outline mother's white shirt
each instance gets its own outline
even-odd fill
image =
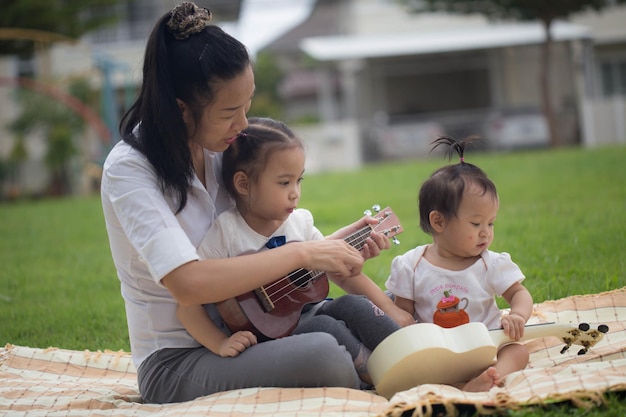
[[[164,348],[194,347],[199,345],[186,331],[176,317],[176,301],[160,281],[167,274],[185,263],[199,259],[196,249],[218,214],[234,205],[220,182],[221,154],[205,151],[205,167],[207,188],[195,177],[184,209],[176,215],[177,203],[171,194],[164,195],[159,185],[154,168],[143,154],[121,140],[114,147],[105,161],[101,188],[102,204],[113,259],[121,285],[121,292],[125,302],[131,350],[136,368],[145,358],[157,350]]]

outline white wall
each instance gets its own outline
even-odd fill
[[[359,133],[357,124],[353,121],[340,121],[317,125],[295,125],[291,127],[297,135],[301,137],[305,145],[306,159],[306,172],[310,174],[317,172],[351,170],[360,167],[362,163]]]
[[[582,107],[582,116],[584,120],[584,126],[583,145],[587,147],[593,147],[617,143],[626,144],[626,96],[614,96],[609,98],[596,98],[584,100]]]

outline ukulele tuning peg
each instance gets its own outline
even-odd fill
[[[400,243],[399,239],[398,238],[394,236],[392,239],[392,242],[397,245],[401,244]]]
[[[370,216],[372,215],[372,211],[368,209],[369,210],[365,210],[364,212],[364,215]]]
[[[372,210],[377,213],[380,212],[381,208],[380,205],[376,204],[372,206]]]

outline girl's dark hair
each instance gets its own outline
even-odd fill
[[[465,147],[476,140],[478,136],[471,136],[458,140],[449,136],[442,136],[432,142],[433,146],[431,151],[440,146],[447,146],[446,154],[449,160],[456,151],[460,159],[460,163],[445,166],[435,171],[422,185],[419,192],[419,205],[420,227],[426,233],[431,234],[435,233],[430,224],[429,214],[433,211],[438,211],[448,220],[456,215],[465,190],[471,184],[477,185],[482,191],[482,195],[489,193],[497,199],[497,191],[495,185],[480,168],[472,164],[465,162],[464,157]]]
[[[245,173],[252,182],[256,181],[265,168],[269,159],[275,152],[296,147],[303,149],[303,143],[285,123],[269,118],[250,117],[248,127],[241,133],[237,139],[223,154],[222,177],[225,188],[234,199],[238,200],[239,196],[235,188],[233,180],[235,173],[241,171]]]
[[[188,132],[176,99],[184,101],[189,107],[195,120],[199,120],[202,110],[214,97],[215,82],[231,80],[242,73],[251,63],[248,53],[244,45],[218,27],[206,24],[210,18],[208,10],[198,8],[191,2],[182,5],[195,7],[196,15],[186,9],[181,12],[191,14],[183,18],[192,18],[199,15],[198,10],[204,11],[204,20],[196,28],[183,34],[183,38],[168,23],[175,12],[181,13],[180,5],[163,16],[156,24],[147,42],[143,67],[143,79],[139,96],[122,118],[120,124],[120,136],[134,148],[142,152],[154,167],[162,192],[172,192],[178,201],[177,213],[185,207],[194,173],[188,141],[193,132]]]

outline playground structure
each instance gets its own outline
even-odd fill
[[[113,133],[117,129],[119,109],[118,102],[115,98],[115,89],[112,79],[114,72],[119,71],[128,73],[129,67],[102,53],[98,53],[93,56],[94,67],[100,72],[102,77],[101,96],[102,101],[101,105],[103,116],[99,115],[81,101],[53,85],[43,81],[26,78],[0,77],[0,86],[11,86],[29,89],[48,96],[59,101],[82,117],[89,126],[93,127],[100,138],[105,144],[110,145]],[[45,48],[54,43],[62,43],[77,44],[76,40],[59,34],[31,29],[0,28],[0,40],[16,40],[20,39],[33,41],[35,46],[35,54],[44,55]],[[127,106],[130,102],[129,83],[125,87],[125,102]],[[47,78],[49,71],[45,63],[41,69],[43,78]]]
[[[88,126],[92,127],[104,144],[110,147],[112,138],[110,127],[106,125],[101,117],[90,107],[74,96],[66,92],[52,84],[49,84],[32,79],[22,77],[12,78],[0,76],[0,87],[12,86],[27,89],[45,95],[61,103],[80,116],[85,121]]]
[[[81,175],[85,174],[89,177],[97,176],[105,155],[114,144],[114,132],[116,132],[120,114],[118,101],[115,92],[115,87],[112,80],[115,72],[120,70],[126,75],[129,70],[127,66],[116,61],[112,58],[100,53],[92,56],[93,67],[100,75],[101,114],[90,106],[66,91],[57,83],[50,81],[49,47],[55,43],[77,44],[77,40],[53,33],[28,29],[0,28],[0,40],[25,40],[34,42],[34,53],[38,61],[38,76],[35,78],[6,75],[0,75],[0,88],[13,88],[29,90],[47,97],[64,106],[84,120],[85,124],[96,136],[101,150],[97,156],[84,156],[85,166]],[[130,83],[125,84],[125,103],[128,107],[130,101]]]

